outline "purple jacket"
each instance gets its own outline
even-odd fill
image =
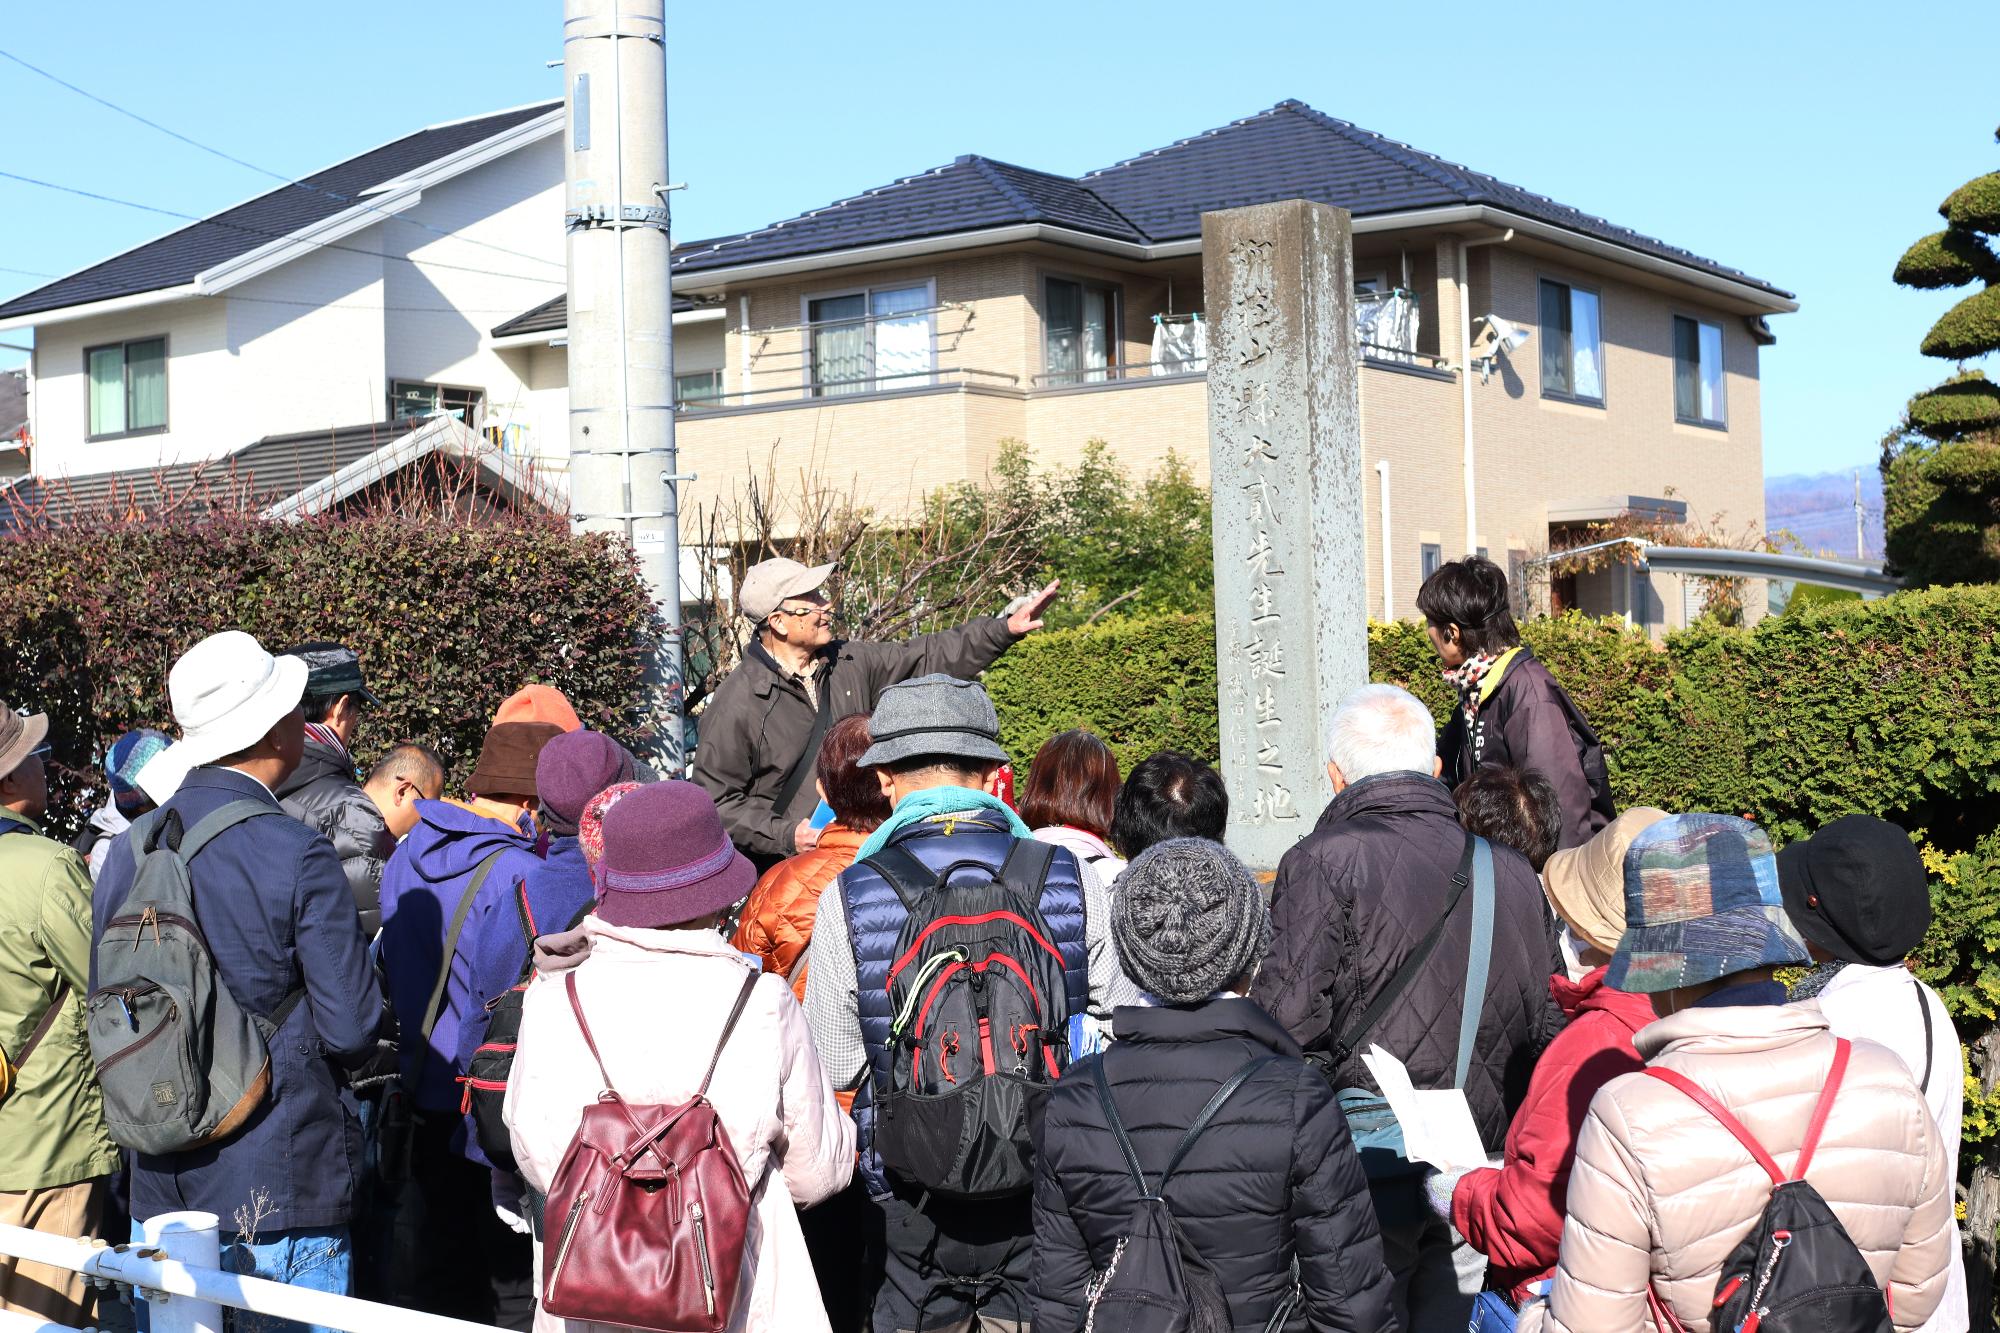
[[[474,986],[473,942],[488,936],[497,922],[515,931],[515,885],[543,862],[535,853],[535,835],[448,801],[418,801],[419,822],[389,860],[381,879],[381,954],[401,1032],[402,1076],[419,1110],[456,1113],[462,1096],[456,1081],[460,1031],[467,1015],[480,1009]],[[451,921],[479,865],[496,851],[500,854],[471,907],[452,958],[442,1005],[425,1054],[419,1026],[440,969]],[[453,1140],[472,1160],[484,1162],[475,1145],[465,1141],[462,1125]]]
[[[525,893],[535,936],[564,931],[596,898],[586,857],[576,836],[556,838],[549,844],[546,859],[529,870],[511,896],[485,917],[480,933],[475,937],[469,924],[461,940],[459,954],[470,961],[472,1000],[466,1011],[477,1017],[462,1023],[457,1048],[458,1069],[467,1069],[472,1055],[485,1036],[485,1006],[519,982],[529,959],[530,937],[524,933],[519,912],[520,896]]]

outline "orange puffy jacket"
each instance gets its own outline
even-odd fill
[[[868,835],[835,822],[822,831],[816,848],[781,861],[763,874],[748,897],[733,940],[736,949],[761,959],[764,970],[783,975],[802,1004],[805,996],[808,948],[820,897],[852,863]],[[853,1091],[836,1093],[844,1109],[852,1110]]]

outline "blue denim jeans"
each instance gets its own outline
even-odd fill
[[[350,1227],[343,1226],[295,1229],[263,1236],[253,1245],[238,1240],[225,1242],[220,1249],[222,1271],[340,1295],[350,1294],[351,1272]],[[225,1327],[240,1333],[333,1333],[329,1330],[224,1306]],[[148,1329],[147,1313],[142,1302],[137,1313],[140,1333]],[[140,1225],[134,1222],[133,1240],[140,1241]]]

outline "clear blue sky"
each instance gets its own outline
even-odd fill
[[[1953,296],[1899,290],[1887,278],[1903,248],[1940,224],[1935,204],[1968,177],[2000,168],[1993,54],[2000,49],[2000,4],[1938,10],[1865,3],[1494,4],[1427,7],[1314,3],[1279,6],[1177,3],[765,3],[669,5],[673,176],[691,187],[676,197],[676,234],[687,239],[755,227],[973,151],[1047,170],[1079,173],[1292,98],[1768,279],[1801,295],[1802,312],[1773,320],[1780,342],[1763,355],[1766,472],[1815,472],[1867,463],[1906,398],[1948,372],[1914,347]],[[1,3],[0,46],[200,140],[278,172],[300,175],[431,122],[559,95],[560,0],[351,0],[338,7],[205,0],[201,5]],[[268,188],[266,179],[183,146],[0,61],[0,168],[202,215]],[[169,220],[0,180],[0,268],[64,273],[170,229]],[[0,270],[0,294],[37,286],[39,278]]]

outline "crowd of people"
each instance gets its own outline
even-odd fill
[[[994,617],[898,645],[835,638],[824,568],[770,560],[741,584],[750,642],[704,717],[691,780],[660,776],[544,684],[504,700],[461,780],[425,745],[368,736],[375,700],[353,651],[326,641],[275,654],[237,630],[192,645],[166,678],[176,732],[131,731],[103,753],[104,801],[72,848],[44,835],[48,718],[0,706],[0,1222],[121,1243],[165,1211],[217,1214],[229,1270],[514,1329],[600,1324],[658,1330],[1536,1330],[1965,1329],[1970,1325],[1955,1208],[1962,1052],[1943,1004],[1905,965],[1930,920],[1925,868],[1903,829],[1853,814],[1775,852],[1762,829],[1730,814],[1615,808],[1601,746],[1563,688],[1521,643],[1498,567],[1474,557],[1440,568],[1418,598],[1458,707],[1444,728],[1403,688],[1365,685],[1340,702],[1325,743],[1333,800],[1265,882],[1227,849],[1228,793],[1215,767],[1169,750],[1129,767],[1087,729],[1048,737],[1015,797],[999,716],[976,674],[1040,622],[1054,585]],[[1414,1087],[1461,1103],[1486,1160],[1439,1160],[1396,1118],[1382,1072],[1398,1065]],[[75,1273],[0,1258],[0,1307],[82,1327],[95,1295]]]

